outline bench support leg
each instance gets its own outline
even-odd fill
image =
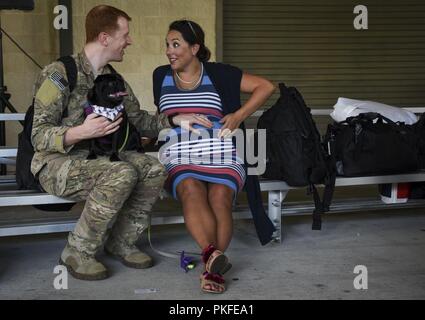
[[[276,230],[273,235],[273,239],[272,241],[277,243],[281,243],[281,224],[282,206],[282,202],[285,198],[287,194],[287,191],[282,191],[279,190],[275,191],[268,191],[268,215],[270,219],[273,223]]]

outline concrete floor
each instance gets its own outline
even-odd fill
[[[322,231],[311,231],[311,218],[307,216],[284,217],[284,239],[282,244],[272,244],[262,247],[257,240],[252,222],[248,220],[235,221],[235,234],[228,253],[234,267],[226,275],[228,290],[222,295],[205,294],[200,291],[198,277],[201,270],[200,266],[186,273],[180,268],[177,260],[160,256],[149,248],[145,235],[139,245],[155,258],[155,267],[144,270],[128,269],[119,262],[100,254],[99,258],[111,271],[112,277],[106,280],[89,282],[74,279],[69,275],[68,289],[56,290],[53,286],[55,275],[53,271],[66,240],[66,234],[57,234],[0,238],[0,299],[137,299],[146,300],[169,299],[256,299],[260,300],[287,299],[425,299],[425,218],[424,209],[406,209],[356,213],[332,214],[325,217]],[[153,226],[152,239],[155,248],[173,253],[179,250],[198,251],[186,231],[184,225]],[[368,273],[368,290],[358,290],[354,288],[353,282],[357,274],[352,273],[356,265],[366,265]]]

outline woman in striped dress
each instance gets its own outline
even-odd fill
[[[265,79],[244,73],[234,67],[220,64],[208,63],[210,53],[204,42],[204,33],[200,26],[193,21],[181,20],[170,24],[166,40],[166,53],[170,64],[156,69],[154,73],[154,91],[160,94],[155,100],[160,112],[165,113],[176,127],[168,133],[167,142],[161,147],[160,158],[169,173],[167,184],[174,197],[182,202],[185,223],[190,233],[202,250],[202,257],[205,264],[205,270],[201,276],[201,289],[207,292],[220,293],[225,290],[223,275],[232,266],[223,252],[227,249],[232,237],[232,202],[245,183],[246,175],[243,159],[238,156],[230,134],[240,126],[243,121],[260,107],[273,92],[275,86]],[[242,92],[253,93],[246,103],[235,112],[229,114],[223,100],[216,87],[227,74],[236,82]]]

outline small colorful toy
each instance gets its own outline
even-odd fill
[[[180,267],[184,269],[186,273],[190,270],[194,268],[195,268],[196,264],[193,257],[189,256],[185,256],[184,251],[182,251],[180,257]]]

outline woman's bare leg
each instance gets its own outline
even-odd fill
[[[208,202],[208,192],[206,183],[192,178],[187,178],[180,182],[177,187],[177,193],[182,204],[185,223],[188,230],[191,235],[200,247],[202,250],[211,244],[217,247],[217,222],[214,214]]]
[[[186,227],[202,250],[211,244],[217,247],[217,222],[214,214],[208,202],[208,191],[206,183],[192,178],[188,178],[180,182],[177,187],[177,193],[182,204]],[[206,276],[202,272],[201,277],[201,285],[203,290],[208,290],[221,292],[225,289],[219,284],[205,279]]]
[[[220,184],[216,184],[208,183],[208,201],[211,208],[214,214],[217,225],[216,231],[217,247],[220,251],[224,252],[228,247],[232,238],[233,230],[232,205],[233,204],[234,192],[231,188],[225,185]]]

